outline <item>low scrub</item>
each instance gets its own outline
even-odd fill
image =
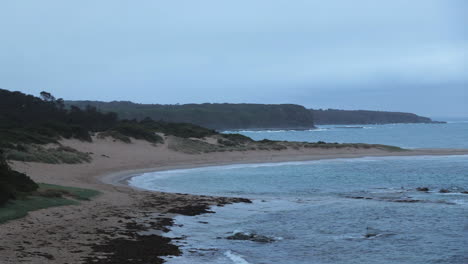
[[[238,151],[242,151],[255,150],[255,147],[248,145],[222,145],[218,143],[220,145],[213,144],[200,140],[191,139],[183,138],[178,138],[174,137],[169,143],[168,147],[172,150],[182,152],[189,154],[194,154],[215,152]]]
[[[367,149],[371,149],[371,148],[383,150],[388,151],[406,151],[406,149],[394,146],[377,144],[355,143],[328,143],[323,141],[319,141],[317,142],[308,143],[310,142],[297,143],[301,145],[301,147],[308,148],[322,148],[326,149],[335,148],[339,149],[342,148],[346,148]]]
[[[162,121],[154,121],[150,119],[145,119],[139,122],[149,128],[162,133],[166,135],[170,135],[183,138],[198,138],[200,139],[219,134],[214,130],[206,128],[196,125],[188,123],[170,123]]]
[[[130,137],[124,135],[117,131],[105,131],[107,132],[102,132],[97,135],[98,138],[102,139],[107,138],[109,137],[114,139],[125,143],[131,143],[131,141]]]
[[[222,134],[223,139],[219,139],[219,143],[225,145],[235,145],[246,144],[254,142],[254,140],[249,137],[239,134]]]
[[[54,148],[46,148],[42,146],[36,145],[29,145],[25,146],[20,144],[13,149],[5,149],[5,155],[6,159],[27,162],[39,162],[53,164],[59,164],[63,163],[68,164],[75,164],[89,162],[92,160],[91,156],[87,153],[81,152],[69,147],[61,146]]]
[[[22,173],[13,170],[9,167],[2,154],[0,152],[0,205],[5,204],[9,199],[14,199],[22,193],[26,193],[35,191],[39,186],[26,175]]]
[[[147,127],[147,126],[134,122],[130,122],[126,123],[122,123],[119,125],[113,128],[110,133],[114,135],[114,136],[119,134],[125,136],[148,141],[152,143],[162,143],[165,141],[164,140],[161,136],[157,135],[155,130]]]

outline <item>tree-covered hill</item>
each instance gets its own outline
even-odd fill
[[[156,132],[182,137],[192,137],[199,138],[215,134],[214,130],[204,128],[196,125],[183,123],[169,123],[161,121],[154,121],[148,118],[141,120],[131,120],[119,119],[116,113],[110,112],[105,113],[98,111],[96,107],[88,106],[81,108],[74,106],[65,107],[64,100],[55,98],[47,92],[41,92],[41,98],[16,92],[0,89],[0,148],[17,148],[24,144],[39,144],[54,143],[63,138],[75,138],[80,140],[91,141],[91,133],[105,132],[109,135],[124,138],[131,137],[157,143],[163,140]]]
[[[115,101],[111,102],[87,101],[67,101],[66,105],[75,105],[83,109],[88,105],[95,107],[99,110],[105,112],[116,112],[122,119],[136,119],[140,120],[149,117],[154,120],[162,120],[168,122],[175,122],[190,123],[218,130],[241,129],[269,129],[273,128],[286,129],[309,129],[314,127],[313,117],[308,110],[302,106],[290,104],[271,105],[263,104],[196,104],[174,105],[144,104],[138,104],[130,102]]]
[[[320,109],[318,110],[310,109],[314,117],[314,120],[317,125],[338,124],[378,124],[401,123],[438,123],[440,122],[433,121],[429,118],[416,115],[412,113],[396,112],[375,111],[361,110],[346,110],[328,109],[324,110]]]
[[[0,89],[0,206],[15,198],[35,191],[39,187],[29,177],[13,170],[8,165],[7,160],[29,161],[49,163],[75,163],[88,162],[92,159],[88,153],[83,153],[71,148],[60,144],[60,140],[64,138],[86,141],[93,141],[92,135],[96,134],[100,137],[109,137],[128,143],[132,142],[130,138],[142,139],[154,143],[161,143],[164,139],[159,135],[163,134],[183,138],[202,138],[213,135],[219,135],[216,131],[191,124],[179,123],[169,123],[161,121],[154,121],[147,118],[139,121],[135,120],[125,120],[119,119],[116,113],[109,112],[103,113],[91,106],[87,106],[82,109],[75,106],[65,107],[64,99],[58,99],[46,92],[42,92],[40,98],[22,93]]]

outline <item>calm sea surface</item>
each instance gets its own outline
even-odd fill
[[[147,173],[133,178],[130,184],[147,189],[187,193],[246,197],[255,199],[253,204],[236,204],[214,209],[217,213],[190,217],[179,216],[175,219],[177,224],[168,235],[174,237],[189,236],[179,242],[184,252],[184,256],[167,259],[170,264],[190,263],[243,264],[289,263],[293,264],[314,263],[468,263],[468,194],[461,193],[468,190],[468,156],[421,156],[417,157],[392,157],[324,160],[320,161],[238,165]],[[309,141],[382,143],[406,147],[451,148],[468,148],[468,123],[362,126],[365,128],[344,128],[337,126],[324,126],[315,131],[244,131],[240,132],[256,139],[269,139]],[[268,243],[249,240],[232,240],[226,238],[234,235],[269,241]],[[417,191],[417,187],[428,187],[428,192]]]

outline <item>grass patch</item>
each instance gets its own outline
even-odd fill
[[[55,185],[51,184],[39,183],[39,192],[42,191],[49,191],[51,190],[60,191],[66,195],[78,200],[89,200],[94,197],[100,194],[100,192],[95,190],[89,189],[80,188]]]
[[[98,195],[98,191],[87,189],[46,184],[41,183],[38,190],[29,195],[22,197],[18,197],[18,199],[9,201],[4,205],[0,207],[0,224],[11,220],[21,218],[27,215],[31,211],[52,207],[70,205],[77,205],[81,201],[88,200]]]
[[[37,196],[29,196],[21,199],[10,201],[2,207],[0,207],[0,224],[11,220],[21,218],[27,216],[28,212],[51,207],[78,204],[78,202],[76,201],[64,198],[52,198]]]

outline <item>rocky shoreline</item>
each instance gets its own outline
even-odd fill
[[[129,259],[133,263],[156,263],[165,263],[162,257],[169,256],[178,256],[182,254],[178,246],[172,243],[174,239],[163,236],[163,233],[170,231],[170,227],[174,225],[174,221],[172,217],[176,214],[180,215],[193,216],[206,213],[214,213],[209,209],[213,206],[223,206],[234,203],[251,203],[249,199],[239,198],[218,197],[206,196],[195,196],[183,194],[172,194],[167,197],[162,197],[156,194],[148,194],[146,199],[139,204],[137,209],[141,212],[141,216],[122,215],[120,211],[113,212],[117,216],[128,220],[123,226],[123,228],[110,228],[106,230],[97,230],[98,234],[107,238],[101,243],[92,245],[93,252],[87,257],[84,260],[86,264],[108,264],[106,263],[119,264],[128,263]],[[173,207],[165,213],[160,213],[162,204],[173,203],[177,201],[178,206]],[[175,238],[178,240],[184,239],[182,238]]]

